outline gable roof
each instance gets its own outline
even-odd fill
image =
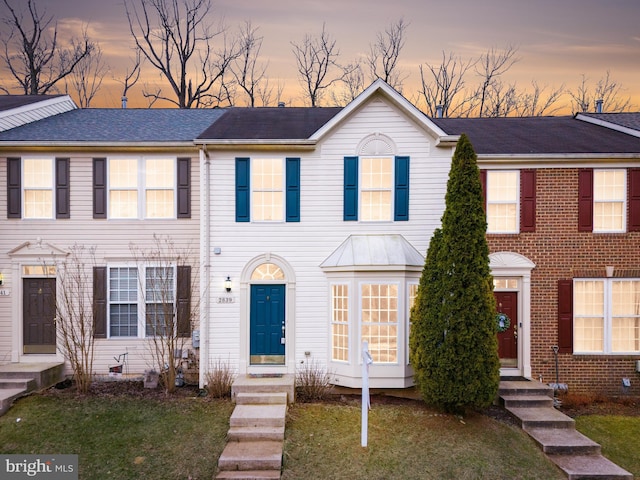
[[[484,118],[437,118],[432,121],[449,135],[458,135],[465,133],[469,138],[477,155],[542,155],[546,156],[561,155],[595,155],[608,154],[633,155],[640,154],[640,139],[624,133],[579,120],[569,116],[559,117],[516,117]]]
[[[242,107],[233,107],[225,110],[224,115],[198,136],[197,141],[205,143],[214,143],[227,141],[244,140],[256,141],[263,140],[306,140],[323,125],[343,109],[339,107],[305,107],[260,107],[256,108]]]
[[[69,111],[78,108],[68,95],[0,95],[0,132],[7,130],[54,115]]]
[[[630,135],[640,137],[640,113],[636,112],[622,112],[620,113],[582,113],[576,114],[576,119],[613,129]]]
[[[218,109],[78,109],[4,132],[0,132],[0,143],[4,144],[35,145],[63,145],[102,146],[127,144],[134,145],[160,145],[177,144],[193,146],[193,140],[205,129],[219,118],[225,111]]]

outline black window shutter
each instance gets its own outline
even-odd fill
[[[56,158],[55,163],[56,183],[55,187],[56,209],[56,219],[70,219],[70,158]]]
[[[7,158],[7,218],[21,218],[21,158]]]
[[[177,332],[179,337],[189,337],[191,334],[191,312],[190,308],[191,294],[191,266],[177,266],[177,293],[176,297],[177,301]]]
[[[177,159],[177,184],[178,188],[177,195],[177,218],[191,218],[191,158],[185,157]]]
[[[628,172],[628,189],[629,203],[628,226],[628,231],[635,232],[640,231],[640,168],[631,168]]]
[[[93,299],[94,321],[94,338],[107,338],[107,267],[93,267]]]
[[[520,229],[521,232],[535,232],[536,226],[536,170],[532,169],[525,169],[520,172]]]
[[[593,232],[593,169],[579,169],[578,174],[578,232]]]
[[[559,353],[573,353],[573,280],[562,279],[558,281],[558,341]]]
[[[107,219],[107,158],[93,158],[93,219]]]

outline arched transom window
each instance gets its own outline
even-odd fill
[[[285,278],[283,271],[280,267],[272,263],[264,263],[255,268],[251,276],[251,280],[284,280]]]

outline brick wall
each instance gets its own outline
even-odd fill
[[[605,277],[605,265],[615,266],[615,277],[640,277],[640,232],[613,234],[598,234],[578,232],[578,170],[569,168],[557,169],[544,168],[537,170],[537,201],[536,232],[513,235],[487,235],[491,253],[503,251],[517,252],[527,257],[536,264],[531,276],[531,353],[532,377],[538,379],[541,375],[545,383],[554,382],[556,377],[554,355],[551,347],[557,344],[557,280],[584,276],[594,276]],[[615,395],[626,393],[640,395],[640,373],[635,373],[635,362],[640,356],[559,354],[559,382],[568,384],[570,392]],[[625,392],[622,386],[622,378],[630,378],[632,387]]]

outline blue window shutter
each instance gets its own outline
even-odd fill
[[[406,156],[395,156],[395,181],[394,204],[394,221],[409,221],[409,171],[410,157]]]
[[[286,158],[286,191],[285,195],[286,201],[286,222],[300,222],[300,158]]]
[[[236,222],[250,222],[250,158],[236,158]]]
[[[358,221],[358,156],[352,157],[344,157],[344,198],[343,217],[344,221]]]

